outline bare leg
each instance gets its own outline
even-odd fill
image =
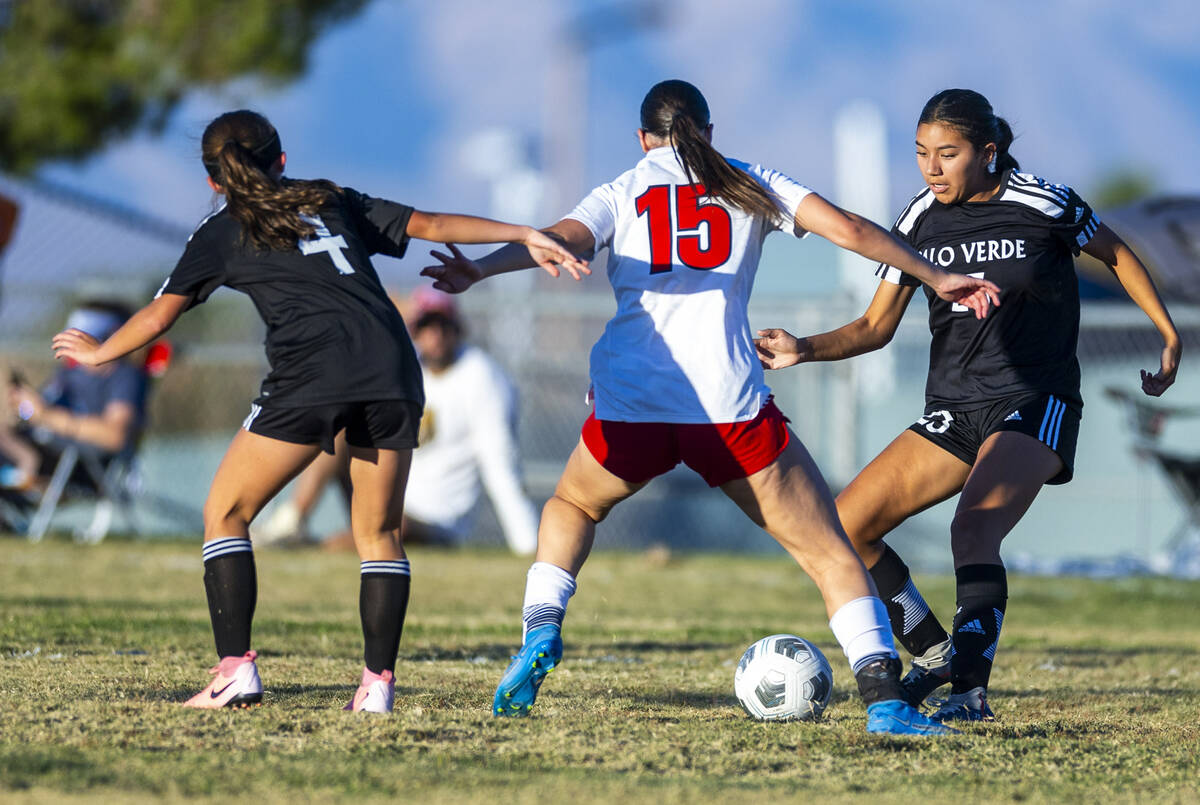
[[[0,427],[0,454],[8,458],[22,475],[31,482],[37,477],[41,462],[40,453],[30,444],[6,427]]]
[[[351,503],[351,528],[360,558],[364,560],[387,560],[402,559],[406,557],[400,537],[405,490],[412,456],[412,450],[386,450],[349,446],[350,472],[353,493]]]
[[[320,449],[317,445],[299,445],[258,435],[245,430],[239,430],[232,441],[215,475],[204,507],[205,541],[232,536],[248,537],[248,525],[268,501],[311,462]]]
[[[292,501],[302,519],[307,518],[316,507],[319,502],[327,484],[339,471],[341,462],[338,456],[320,452],[297,479]],[[343,450],[345,445],[339,445]]]
[[[593,545],[596,524],[605,518],[612,507],[646,485],[629,483],[609,472],[599,464],[581,440],[571,455],[556,487],[554,495],[544,506],[539,528],[536,561],[550,563],[577,577]]]
[[[849,542],[838,519],[832,495],[807,450],[793,433],[786,449],[772,464],[747,478],[727,482],[721,488],[753,521],[773,536],[816,583],[825,601],[827,612],[831,616],[847,603],[859,598],[876,595],[873,583]]]
[[[1051,449],[1033,437],[1018,432],[999,432],[987,438],[981,447],[977,460],[963,489],[951,528],[951,540],[956,568],[971,564],[1002,564],[999,551],[1001,542],[1025,513],[1046,482],[1062,469],[1062,461]]]
[[[916,433],[905,430],[857,475],[836,499],[837,513],[851,542],[867,567],[873,567],[884,551],[883,537],[911,516],[949,498],[961,490],[971,470],[969,465]]]

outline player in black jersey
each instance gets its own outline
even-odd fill
[[[1181,352],[1180,338],[1142,263],[1072,190],[1022,172],[1009,151],[1013,132],[980,93],[955,88],[935,95],[921,112],[916,135],[917,163],[928,186],[907,205],[892,231],[943,269],[989,278],[1002,288],[1002,305],[982,320],[927,293],[932,339],[924,414],[863,470],[836,499],[839,516],[889,609],[894,632],[915,659],[904,684],[914,705],[941,685],[951,681],[953,691],[934,719],[991,719],[985,692],[1006,606],[1007,584],[999,546],[1045,485],[1070,481],[1082,404],[1076,347],[1080,310],[1073,258],[1081,249],[1108,264],[1130,297],[1152,320],[1164,341],[1158,373],[1142,372],[1142,391],[1156,397],[1173,383]],[[777,328],[759,331],[759,351],[765,367],[778,368],[805,361],[842,359],[882,347],[891,339],[918,283],[892,267],[880,265],[881,284],[863,317],[832,332],[798,339]],[[949,637],[912,582],[907,566],[882,538],[910,516],[961,492],[951,531],[958,605]]]
[[[249,644],[258,584],[247,525],[270,499],[322,450],[332,453],[335,434],[344,429],[350,452],[351,524],[361,564],[360,610],[365,643],[363,681],[346,709],[391,712],[394,668],[409,592],[410,568],[399,537],[405,485],[424,400],[420,368],[403,321],[386,294],[368,257],[377,252],[401,258],[410,240],[523,243],[540,266],[556,276],[560,263],[578,280],[588,267],[537,230],[466,216],[428,213],[321,181],[283,179],[286,157],[275,129],[263,116],[246,110],[222,114],[205,128],[201,155],[213,190],[224,197],[224,205],[202,223],[156,297],[102,344],[79,330],[67,330],[54,337],[55,356],[90,366],[107,363],[159,337],[184,312],[224,285],[249,295],[267,326],[266,347],[270,370],[242,428],[234,438],[214,478],[205,506],[205,583],[219,659],[213,683],[186,703],[196,707],[244,706],[261,700],[262,687]]]

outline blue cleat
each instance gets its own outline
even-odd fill
[[[494,696],[493,716],[526,716],[532,708],[541,684],[545,677],[561,663],[563,650],[560,629],[557,625],[549,624],[531,630],[526,636],[525,642],[504,673]]]
[[[958,730],[943,725],[923,715],[909,704],[900,699],[877,702],[868,706],[868,716],[867,729],[868,733],[899,735],[926,736],[959,734]]]

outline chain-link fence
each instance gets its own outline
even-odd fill
[[[1102,392],[1111,385],[1137,393],[1139,368],[1157,369],[1159,338],[1142,313],[1129,304],[1085,304],[1079,354],[1084,367],[1085,407],[1075,481],[1046,490],[1009,540],[1008,550],[1038,556],[1103,555],[1160,549],[1185,515],[1179,498],[1153,465],[1136,461],[1122,409]],[[110,207],[90,206],[51,191],[17,187],[60,221],[57,229],[27,225],[4,259],[0,358],[36,381],[53,371],[48,342],[73,304],[83,296],[108,295],[142,303],[165,276],[183,240],[177,231]],[[156,496],[192,507],[197,517],[182,519],[176,506],[167,517],[148,505],[144,521],[157,534],[194,534],[199,508],[225,445],[247,411],[265,369],[261,323],[248,299],[224,290],[182,318],[169,335],[177,349],[173,366],[155,386],[141,464],[149,501]],[[588,353],[615,306],[599,271],[583,286],[535,278],[524,282],[492,281],[461,298],[471,340],[489,351],[513,376],[521,397],[520,436],[527,489],[538,504],[548,496],[587,414]],[[887,350],[838,364],[810,364],[767,375],[779,404],[836,489],[921,414],[929,337],[920,300],[915,302]],[[635,547],[661,543],[676,549],[773,550],[771,540],[752,526],[734,506],[685,469],[659,479],[616,510],[600,528],[599,546]],[[847,322],[862,312],[844,300],[760,293],[751,304],[752,327],[782,326],[798,334],[820,332]],[[945,564],[952,504],[944,504],[910,520],[896,537],[918,562]],[[1199,422],[1171,421],[1162,439],[1184,453],[1200,454]],[[1181,405],[1200,400],[1200,381],[1185,364],[1166,401]],[[1185,354],[1195,354],[1200,330],[1200,309],[1172,306],[1185,337]],[[331,493],[313,520],[317,531],[340,528],[345,515]],[[474,538],[481,543],[502,544],[499,529],[486,502]],[[139,255],[132,268],[115,259],[128,251]],[[122,237],[138,249],[121,248]]]

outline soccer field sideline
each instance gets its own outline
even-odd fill
[[[566,663],[548,679],[530,720],[498,721],[488,715],[491,692],[518,638],[521,585],[527,561],[499,552],[413,550],[414,594],[397,673],[397,711],[392,718],[364,718],[339,712],[355,685],[359,646],[355,557],[306,551],[259,553],[261,589],[255,635],[266,692],[263,707],[247,712],[194,713],[177,705],[203,684],[213,655],[196,545],[110,542],[89,549],[53,540],[38,546],[0,540],[0,790],[7,801],[48,801],[70,796],[92,801],[250,796],[270,801],[372,800],[509,801],[566,797],[582,802],[622,800],[668,802],[799,799],[896,801],[1029,800],[1189,801],[1199,795],[1200,626],[1195,620],[1200,584],[1147,578],[1105,582],[1016,576],[993,684],[997,723],[970,728],[964,737],[930,742],[877,738],[863,733],[864,715],[812,584],[785,558],[599,552],[583,574],[565,626]],[[834,665],[834,696],[824,719],[816,724],[760,724],[745,718],[732,693],[733,667],[746,644],[777,630],[795,632],[816,641]],[[933,605],[948,614],[954,585],[946,577],[924,577]]]

